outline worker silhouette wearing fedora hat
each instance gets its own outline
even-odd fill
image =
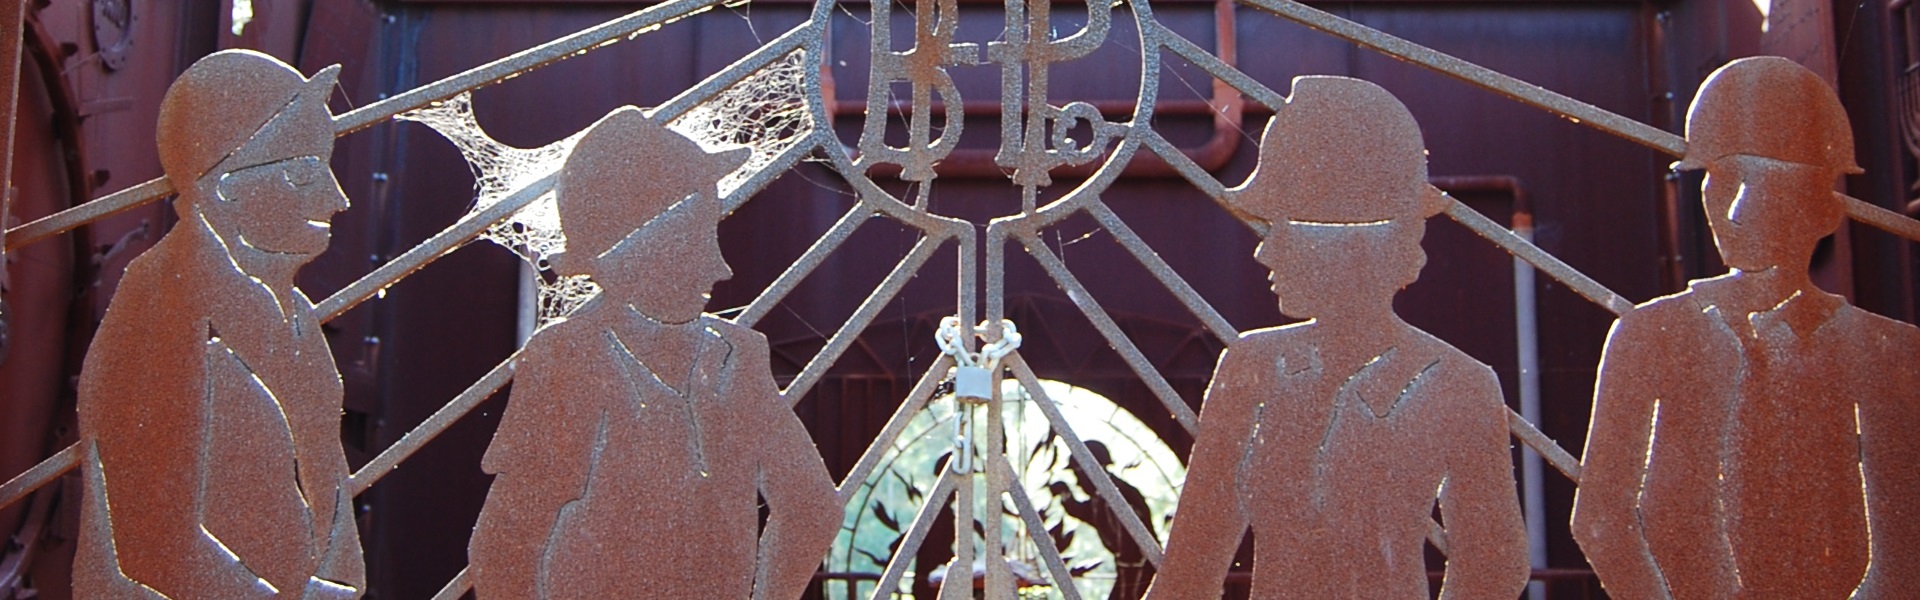
[[[161,104],[158,131],[160,161],[178,197],[173,204],[181,220],[153,248],[130,263],[85,359],[78,394],[85,492],[74,578],[76,598],[352,598],[364,587],[364,572],[340,434],[343,387],[311,302],[294,284],[295,273],[328,247],[330,217],[349,205],[329,167],[335,129],[326,103],[339,68],[331,66],[309,79],[279,60],[252,51],[217,52],[195,63],[170,87]]]
[[[1615,322],[1604,349],[1572,522],[1573,532],[1608,592],[1616,598],[1920,598],[1920,503],[1920,369],[1920,329],[1858,309],[1813,285],[1807,269],[1817,243],[1841,224],[1847,213],[1831,187],[1842,173],[1857,173],[1850,126],[1835,92],[1812,72],[1784,58],[1758,57],[1733,61],[1707,77],[1688,111],[1688,150],[1677,168],[1707,170],[1702,202],[1728,274],[1691,282],[1686,291],[1642,304]]]
[[[760,333],[702,312],[713,283],[731,276],[715,237],[723,213],[715,183],[745,161],[745,148],[711,154],[632,107],[617,109],[590,128],[564,163],[555,192],[567,251],[551,260],[559,275],[588,275],[602,290],[573,313],[536,331],[521,353],[509,405],[482,466],[496,476],[470,542],[471,576],[479,597],[500,599],[715,598],[793,599],[803,593],[843,518],[831,479],[806,430],[781,396],[770,374],[768,343]],[[770,516],[760,527],[762,498]]]
[[[1147,597],[1155,599],[1219,598],[1226,570],[1249,525],[1256,539],[1253,598],[1427,598],[1429,593],[1423,550],[1437,499],[1449,551],[1441,598],[1513,598],[1528,580],[1525,531],[1518,506],[1502,392],[1491,368],[1400,319],[1392,309],[1393,296],[1417,278],[1426,258],[1420,245],[1426,219],[1444,208],[1448,199],[1428,183],[1424,145],[1418,126],[1399,100],[1372,83],[1343,77],[1301,77],[1265,129],[1258,168],[1245,185],[1228,192],[1231,204],[1270,225],[1255,258],[1269,269],[1282,312],[1308,322],[1244,333],[1224,350],[1207,393],[1186,479],[1161,569]]]

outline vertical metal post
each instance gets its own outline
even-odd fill
[[[1536,285],[1533,265],[1517,257],[1513,259],[1520,413],[1529,423],[1539,423],[1541,417]],[[1542,456],[1530,447],[1524,447],[1521,452],[1522,488],[1522,507],[1528,539],[1529,561],[1533,569],[1538,570],[1547,567]],[[1533,238],[1532,216],[1519,197],[1515,199],[1517,205],[1512,218],[1513,233],[1530,244]],[[1544,600],[1547,594],[1543,582],[1533,580],[1527,587],[1529,600]]]
[[[8,214],[12,198],[11,171],[13,161],[15,113],[17,109],[18,83],[23,43],[23,22],[26,0],[0,0],[0,27],[4,27],[4,34],[0,34],[0,86],[4,86],[4,93],[0,95],[0,145],[0,158],[5,159],[0,164],[0,218]],[[4,248],[5,224],[0,222],[0,248]]]

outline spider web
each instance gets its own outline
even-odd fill
[[[746,145],[752,153],[742,166],[718,181],[718,190],[723,197],[734,192],[809,135],[815,126],[806,105],[803,78],[806,62],[804,52],[795,52],[752,74],[670,121],[666,127],[690,138],[709,152]],[[474,212],[483,211],[560,168],[584,132],[535,148],[519,148],[496,141],[480,126],[473,112],[469,92],[395,117],[420,123],[443,135],[461,152],[474,176]],[[599,287],[584,276],[560,276],[553,271],[546,259],[566,249],[554,195],[550,191],[480,235],[514,252],[535,270],[539,289],[536,327],[564,317],[597,293]]]

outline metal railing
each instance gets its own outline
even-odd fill
[[[803,158],[816,158],[851,185],[858,202],[732,320],[747,327],[755,324],[873,217],[887,218],[919,232],[917,244],[865,298],[783,392],[790,405],[805,396],[887,304],[942,246],[957,246],[959,284],[953,310],[962,323],[999,323],[1006,310],[1006,246],[1016,244],[1042,267],[1189,434],[1195,431],[1198,416],[1043,240],[1041,231],[1083,211],[1119,243],[1214,336],[1226,342],[1239,336],[1234,327],[1100,198],[1142,149],[1158,158],[1232,214],[1223,197],[1227,186],[1151,127],[1159,78],[1144,75],[1131,121],[1110,123],[1086,103],[1047,106],[1044,83],[1045,64],[1085,53],[1104,41],[1114,4],[1091,2],[1086,26],[1064,35],[1047,30],[1047,0],[1006,0],[1008,32],[986,48],[951,42],[955,0],[921,3],[923,35],[941,47],[905,54],[875,46],[876,78],[912,81],[919,90],[949,90],[943,68],[987,60],[1028,69],[1003,79],[1003,115],[1027,115],[1004,120],[998,164],[1011,170],[1027,201],[1019,213],[992,220],[981,237],[974,223],[929,212],[923,200],[935,176],[928,168],[951,149],[961,121],[949,112],[941,137],[929,135],[933,92],[917,93],[906,117],[912,132],[908,148],[884,149],[878,135],[863,138],[855,151],[844,146],[831,127],[818,127],[724,199],[727,211],[739,206]],[[1291,0],[1240,0],[1245,4],[1676,157],[1685,152],[1685,140],[1677,135]],[[421,107],[633,37],[720,5],[720,0],[670,0],[335,117],[335,135],[345,135]],[[553,188],[550,174],[455,223],[316,305],[321,319],[331,319],[463,245]],[[989,498],[1007,494],[1031,532],[1047,531],[1002,453],[986,452],[973,471],[943,474],[879,580],[875,598],[889,595],[948,500],[957,500],[956,519],[973,521],[974,485],[959,485],[961,478],[985,477]],[[826,28],[835,4],[815,1],[810,19],[650,112],[650,117],[671,119],[792,53],[824,61]],[[1158,65],[1163,53],[1188,61],[1254,102],[1278,109],[1283,96],[1156,21],[1149,1],[1125,2],[1141,33],[1143,65]],[[1463,204],[1450,200],[1444,214],[1611,313],[1624,314],[1634,303]],[[503,361],[352,476],[352,494],[364,491],[513,378],[517,354]],[[5,249],[19,248],[171,194],[167,180],[156,178],[4,232]],[[927,369],[839,487],[843,504],[955,365],[944,355]],[[1030,394],[1079,464],[1098,465],[1017,351],[1003,363]],[[0,507],[17,501],[76,467],[80,453],[74,445],[0,485]],[[1515,412],[1506,415],[1513,436],[1577,484],[1579,461]],[[1851,217],[1911,240],[1920,240],[1920,222],[1843,195]],[[1036,191],[1055,167],[1098,163],[1088,178],[1058,200],[1038,207]],[[903,178],[919,182],[920,198],[903,201],[884,190],[866,173],[879,162],[898,164]],[[1161,542],[1131,511],[1117,511],[1129,536],[1156,566],[1162,558]],[[1048,575],[1067,598],[1079,598],[1052,540],[1035,539]],[[823,95],[819,69],[805,69],[805,101],[815,124],[831,123],[831,103]],[[1110,476],[1101,468],[1087,468],[1098,495],[1115,506],[1126,505]],[[1001,553],[1000,518],[985,518],[984,554]],[[1077,146],[1061,133],[1078,121],[1092,126],[1094,143]],[[1013,580],[1002,561],[986,561],[989,587]],[[969,350],[1000,335],[991,324],[962,337]],[[471,588],[463,570],[436,597],[453,599]],[[867,98],[867,114],[889,114],[885,93]],[[1004,448],[1001,427],[987,427],[985,448]],[[998,393],[988,402],[988,423],[1001,423]],[[974,548],[961,543],[956,564],[971,564]],[[945,109],[959,111],[963,103],[942,92]],[[1445,538],[1436,525],[1430,541],[1444,552]],[[1248,227],[1263,234],[1264,223],[1241,216]],[[871,9],[879,16],[891,3],[874,2]],[[984,282],[976,274],[984,257]]]

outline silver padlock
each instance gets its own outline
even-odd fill
[[[961,366],[956,369],[954,381],[954,396],[960,399],[975,402],[983,402],[989,399],[992,393],[990,372],[987,368],[974,366]]]

